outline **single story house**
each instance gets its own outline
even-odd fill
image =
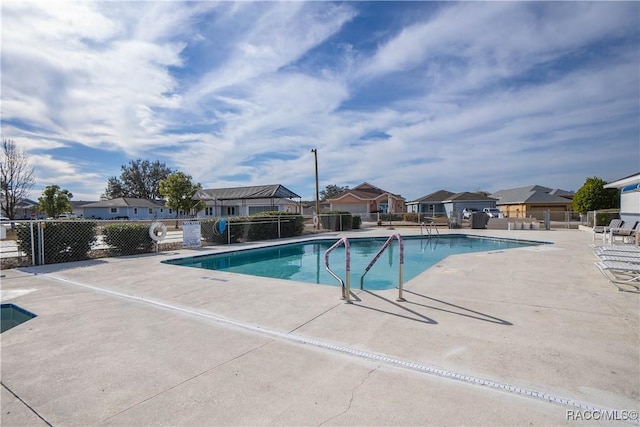
[[[327,200],[330,204],[331,211],[345,211],[365,217],[368,217],[370,213],[400,213],[405,212],[405,199],[401,196],[382,189],[365,182],[351,189],[346,190],[335,197]]]
[[[17,202],[14,211],[14,218],[11,219],[19,220],[35,219],[38,214],[38,209],[39,203],[30,199],[25,198]],[[4,211],[5,205],[5,201],[4,197],[0,196],[0,206],[2,209],[0,212],[2,216],[5,216]],[[45,217],[42,214],[38,217]]]
[[[247,216],[266,211],[301,212],[302,208],[300,196],[280,184],[268,185],[210,189],[202,189],[195,194],[194,199],[203,201],[207,207],[197,213],[198,218],[237,216]],[[300,199],[296,202],[292,199]]]
[[[166,207],[164,201],[160,201],[132,198],[115,198],[115,199],[99,201],[82,205],[82,217],[88,219],[94,218],[107,220],[112,219],[146,220],[155,219],[172,219],[176,218],[176,214],[174,210]]]
[[[452,195],[442,201],[443,208],[450,219],[455,213],[460,213],[466,209],[471,209],[477,211],[481,211],[485,208],[496,208],[496,199],[488,196],[483,193],[467,192],[461,192]]]
[[[625,226],[632,227],[636,221],[640,221],[640,172],[617,180],[607,184],[603,188],[616,188],[620,190],[620,218],[625,222]]]
[[[446,212],[443,201],[448,199],[456,193],[445,190],[440,190],[406,203],[408,213],[422,213],[434,216],[446,216]]]
[[[70,212],[78,218],[82,218],[85,216],[84,211],[84,206],[89,204],[96,203],[96,201],[71,201],[72,207],[72,211]]]
[[[560,221],[564,221],[567,213],[572,211],[572,198],[575,193],[557,189],[553,189],[538,185],[531,185],[531,186],[508,189],[498,191],[490,195],[490,197],[497,199],[497,206],[502,212],[505,217],[514,218],[522,218],[533,217],[541,220],[544,211],[550,211],[552,220]]]

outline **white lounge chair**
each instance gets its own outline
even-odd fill
[[[624,262],[610,261],[600,261],[595,263],[595,264],[604,277],[616,286],[621,291],[640,293],[640,264]],[[622,287],[620,286],[625,286],[634,288],[634,290]]]
[[[620,237],[624,244],[628,239],[635,243],[636,239],[636,235],[640,222],[640,221],[636,221],[632,228],[618,227],[613,227],[608,230],[609,235],[608,239],[610,243],[614,244],[616,237]]]
[[[597,226],[593,227],[593,242],[595,242],[596,235],[600,235],[603,242],[606,242],[609,231],[612,228],[620,228],[624,225],[624,221],[620,219],[614,219],[610,221],[609,226]]]
[[[627,263],[640,264],[640,254],[633,256],[632,254],[626,253],[621,254],[617,252],[615,253],[596,254],[601,261],[610,262],[622,262]]]
[[[623,252],[640,253],[640,247],[633,245],[627,245],[617,244],[613,245],[605,244],[593,244],[589,246],[594,248],[596,252]]]

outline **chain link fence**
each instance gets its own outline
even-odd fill
[[[312,233],[350,230],[361,226],[360,217],[349,214],[327,214],[314,217],[280,213],[242,217],[168,220],[156,221],[96,220],[84,219],[5,221],[0,224],[0,264],[3,269],[10,268],[79,261],[97,258],[133,255],[180,249],[184,247],[221,245],[298,236]],[[192,231],[189,226],[197,225],[195,240],[191,235],[189,246],[185,245],[185,231]]]

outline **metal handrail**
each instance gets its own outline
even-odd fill
[[[365,269],[360,279],[360,289],[363,289],[363,283],[364,277],[379,258],[386,248],[389,247],[393,240],[393,239],[397,239],[399,244],[399,285],[398,283],[399,295],[397,301],[406,301],[403,297],[403,278],[404,256],[404,245],[402,237],[399,233],[393,233],[387,240]]]
[[[439,231],[436,225],[435,226],[435,222],[432,221],[427,227],[427,233],[430,237],[432,234],[432,229],[435,229],[437,235],[439,236]],[[423,221],[421,224],[421,235],[423,235],[423,227],[425,227],[425,223]]]
[[[334,277],[341,284],[342,292],[342,299],[348,304],[352,303],[350,299],[350,273],[351,267],[350,246],[347,237],[342,237],[325,252],[325,267],[328,273]],[[342,245],[345,245],[345,264],[346,276],[344,281],[330,269],[329,262],[329,254],[335,249]]]

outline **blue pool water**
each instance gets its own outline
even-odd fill
[[[278,245],[256,249],[241,250],[222,254],[192,257],[163,261],[169,264],[273,278],[284,279],[319,284],[339,286],[338,281],[326,272],[324,254],[338,239],[326,239]],[[449,255],[486,251],[493,251],[542,244],[538,242],[485,238],[462,235],[448,235],[439,237],[428,237],[424,236],[404,237],[404,282],[410,280]],[[364,278],[364,288],[375,290],[395,288],[398,284],[399,258],[399,243],[395,239],[369,271]],[[359,287],[362,273],[387,239],[383,238],[354,238],[349,240],[351,251],[351,287]],[[344,280],[345,276],[345,248],[341,246],[330,253],[329,262],[332,270]]]

